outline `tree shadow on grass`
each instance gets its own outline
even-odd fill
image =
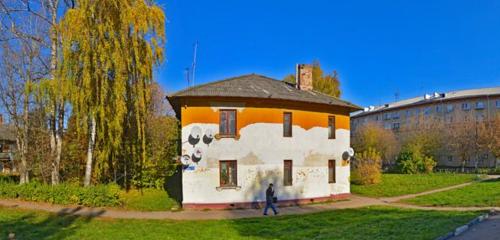
[[[76,214],[82,207],[77,207],[75,208],[65,208],[55,214],[42,212],[26,211],[12,210],[16,212],[10,216],[0,218],[0,239],[9,239],[9,234],[14,234],[16,239],[64,239],[74,234],[78,228],[83,226],[94,218],[101,215],[106,211],[102,210],[81,216]]]

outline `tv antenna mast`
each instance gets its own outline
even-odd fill
[[[192,67],[191,72],[192,70],[192,81],[191,81],[193,86],[195,85],[195,81],[196,65],[197,55],[198,41],[196,41],[193,48],[194,48],[193,51],[193,60]]]

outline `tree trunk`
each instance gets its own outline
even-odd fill
[[[85,173],[84,186],[87,186],[86,187],[90,185],[92,171],[93,155],[95,143],[96,133],[96,121],[94,116],[91,116],[90,120],[89,133],[90,134],[88,143],[87,156],[86,166]]]
[[[52,162],[51,181],[52,185],[57,185],[60,181],[60,172],[59,174],[62,148],[62,141],[64,125],[64,97],[62,94],[62,84],[59,82],[56,96],[54,102],[54,108],[51,116],[53,122],[51,122],[51,144]],[[58,0],[48,1],[50,9],[52,29],[50,31],[50,39],[51,43],[50,52],[50,69],[52,78],[56,79],[57,61],[58,35],[55,27],[57,24],[57,10],[59,2]],[[61,82],[61,79],[57,80]]]

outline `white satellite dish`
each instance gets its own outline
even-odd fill
[[[349,148],[347,151],[350,157],[353,157],[355,153],[353,148]]]

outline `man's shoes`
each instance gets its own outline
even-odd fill
[[[269,214],[264,213],[263,215],[267,216]]]
[[[280,212],[275,212],[275,215],[278,215],[279,213]]]

